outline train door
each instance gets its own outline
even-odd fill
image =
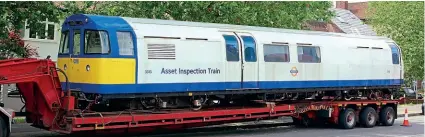
[[[235,33],[238,37],[241,44],[241,51],[242,59],[241,57],[242,63],[242,69],[241,67],[242,75],[242,88],[247,89],[257,88],[259,87],[258,80],[259,80],[258,69],[259,65],[257,57],[257,45],[255,40],[253,36],[247,33]]]
[[[242,75],[241,50],[241,45],[239,41],[237,36],[234,33],[230,32],[223,32],[222,35],[225,41],[225,58],[226,62],[225,67],[225,82],[230,84],[226,84],[226,89],[241,89],[242,87]]]
[[[226,59],[226,82],[233,83],[227,86],[227,89],[247,89],[258,88],[258,63],[256,53],[257,49],[257,45],[254,39],[250,34],[244,33],[224,32],[226,33],[222,33],[225,41]]]

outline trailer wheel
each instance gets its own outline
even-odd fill
[[[387,126],[392,126],[394,122],[395,118],[394,119],[395,115],[394,110],[392,107],[387,106],[385,107],[380,111],[379,116],[379,120],[381,124],[382,122],[382,125]]]
[[[375,110],[371,107],[366,107],[361,111],[360,116],[360,121],[361,125],[362,125],[367,128],[370,128],[375,126],[377,121],[377,114]]]
[[[4,117],[0,117],[0,133],[1,137],[7,137],[9,135],[8,132],[8,128],[6,123],[3,118]]]
[[[292,117],[293,124],[297,127],[301,127],[301,125],[302,125],[300,120],[294,117]]]
[[[355,111],[351,108],[347,108],[343,110],[342,110],[338,118],[338,123],[340,127],[340,128],[345,129],[351,129],[355,127],[356,125],[356,116]]]
[[[310,118],[309,119],[307,115],[303,114],[300,116],[302,117],[301,120],[294,117],[292,117],[293,123],[296,127],[303,128],[303,127],[305,128],[309,127],[313,124],[311,119]]]

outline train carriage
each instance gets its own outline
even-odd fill
[[[332,95],[341,96],[346,99],[360,96],[373,97],[372,96],[390,95],[392,90],[400,87],[403,82],[403,64],[400,49],[393,40],[383,37],[361,36],[356,35],[332,33],[235,25],[135,18],[76,14],[67,18],[62,26],[62,37],[58,57],[58,67],[66,72],[70,89],[86,100],[103,100],[107,107],[115,100],[131,107],[134,101],[144,109],[154,106],[164,107],[188,105],[195,106],[200,106],[208,100],[216,104],[220,102],[232,102],[234,98],[238,98],[253,100],[260,98],[269,99],[271,94],[273,99],[291,99],[303,97]],[[65,76],[61,76],[62,83],[66,84]]]

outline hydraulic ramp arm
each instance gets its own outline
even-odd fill
[[[12,84],[16,83],[17,87],[21,93],[24,100],[25,100],[26,114],[27,112],[26,121],[29,123],[33,123],[33,126],[49,130],[50,129],[55,128],[56,122],[59,117],[60,112],[63,112],[64,101],[69,102],[63,99],[70,99],[72,103],[73,99],[67,98],[71,96],[65,96],[62,90],[58,76],[57,69],[54,62],[49,59],[43,59],[43,60],[31,58],[26,58],[24,59],[16,59],[4,60],[0,61],[0,84]],[[68,108],[74,108],[73,107],[66,107]]]

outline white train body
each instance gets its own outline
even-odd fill
[[[164,84],[165,92],[178,92],[179,90],[198,91],[242,89],[306,88],[351,87],[386,86],[401,85],[403,77],[402,64],[399,47],[391,40],[386,38],[361,36],[320,32],[294,31],[279,29],[217,24],[154,20],[128,18],[124,18],[133,28],[137,36],[138,68],[138,84]],[[237,40],[239,51],[239,61],[228,61],[226,57],[226,41],[222,35],[231,35],[241,40],[241,36],[249,36],[255,40],[256,57],[245,59],[245,54],[244,45],[244,41]],[[313,60],[309,59],[302,60],[301,50],[298,50],[299,46],[318,47],[316,54],[320,59]],[[289,53],[288,58],[265,57],[265,54],[278,53]],[[310,48],[303,51],[308,55],[310,50],[315,48]],[[398,55],[393,59],[393,53]],[[246,43],[252,43],[248,39]]]
[[[212,93],[216,94],[227,93],[232,94],[236,91],[241,94],[251,91],[266,93],[272,90],[278,90],[282,92],[289,89],[304,90],[308,89],[323,90],[340,90],[377,88],[384,89],[395,89],[403,83],[403,64],[399,47],[390,39],[382,37],[363,36],[335,33],[283,29],[233,25],[132,18],[76,14],[68,17],[62,27],[62,39],[58,56],[58,66],[66,72],[71,90],[104,95],[108,94],[115,98],[117,94],[150,94],[156,96],[159,92],[167,96],[171,93],[197,94]],[[65,77],[60,76],[64,88],[66,83]]]

